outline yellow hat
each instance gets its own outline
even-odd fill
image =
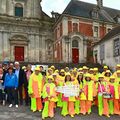
[[[88,69],[88,67],[87,66],[83,66],[83,69]]]
[[[35,71],[40,71],[40,67],[38,65],[35,69]]]
[[[51,75],[56,76],[59,74],[56,72],[55,72]]]
[[[110,70],[107,70],[106,73],[111,73]]]
[[[54,69],[55,69],[55,65],[54,67],[53,65],[49,68]]]
[[[120,63],[119,65],[118,63],[116,67],[120,67]]]
[[[98,71],[98,68],[94,68],[94,71]]]
[[[55,69],[55,73],[58,73],[59,72],[58,68],[56,71]]]
[[[26,66],[23,66],[22,68],[23,70],[26,69]]]
[[[104,66],[104,69],[108,69],[108,66]]]
[[[71,76],[72,75],[68,72],[64,75],[68,76],[67,75]]]
[[[120,70],[117,70],[117,73],[120,73]]]
[[[91,68],[88,70],[92,71],[95,69]]]
[[[109,78],[111,79],[115,79],[115,76],[113,75]]]
[[[91,79],[91,75],[88,73],[84,75],[86,76],[84,77],[90,77]]]
[[[64,69],[61,69],[60,72],[65,72]]]
[[[52,69],[50,68],[47,69],[52,71]]]
[[[105,77],[101,74],[100,73],[99,78],[103,78]]]
[[[48,76],[47,80],[48,79],[52,79],[52,82],[54,80],[52,76]]]
[[[83,72],[79,72],[79,75],[83,74]]]
[[[79,68],[78,71],[82,71],[83,69],[84,68]]]

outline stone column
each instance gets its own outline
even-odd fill
[[[1,7],[0,12],[2,14],[6,14],[7,3],[6,0],[1,0],[0,3],[1,1],[0,6]]]
[[[11,16],[14,16],[14,4],[12,0],[7,0],[7,14]]]

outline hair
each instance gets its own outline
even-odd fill
[[[107,74],[106,72],[104,76],[108,75]],[[108,74],[111,76],[111,73]]]
[[[65,78],[65,82],[67,82],[67,76],[70,76],[70,81],[72,81],[72,79],[70,75],[66,75]]]
[[[77,78],[79,85],[82,81],[83,84],[83,74],[81,80],[79,80],[80,75],[79,74]]]
[[[88,77],[85,77],[86,82],[88,80],[86,78]],[[89,77],[91,79],[89,81],[93,80]]]

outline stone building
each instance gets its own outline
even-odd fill
[[[80,1],[81,0],[71,0],[67,7],[65,9],[63,13],[59,16],[60,15],[56,13],[55,12],[53,17],[57,18],[54,26],[54,39],[55,37],[54,46],[54,58],[55,62],[76,63],[82,63],[88,61],[91,56],[93,61],[92,49],[91,45],[96,42],[100,40],[112,29],[120,24],[120,10],[118,10],[106,7],[103,6],[103,0],[96,0],[97,4],[92,4]]]
[[[93,50],[94,54],[92,55],[94,55],[94,59],[95,63],[105,64],[109,66],[111,69],[115,70],[116,65],[120,63],[120,26],[117,27],[113,29],[100,40],[102,41],[100,41],[94,45],[94,49]]]
[[[35,62],[52,62],[53,60],[53,46],[52,48],[53,42],[53,32],[52,28],[53,22],[51,18],[45,14],[42,10],[41,4],[41,0],[0,0],[0,61],[8,60],[12,61],[16,61]]]

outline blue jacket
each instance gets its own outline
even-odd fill
[[[18,80],[16,75],[14,74],[16,73],[12,73],[11,76],[8,72],[5,77],[4,85],[5,89],[6,87],[9,88],[11,87],[16,88],[18,87]]]

